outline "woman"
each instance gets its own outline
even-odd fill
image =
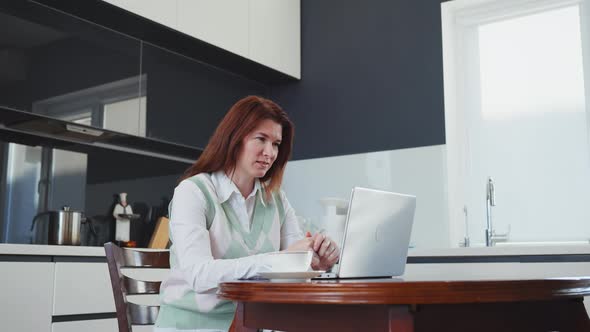
[[[276,103],[260,97],[249,96],[234,104],[216,129],[207,146],[196,163],[189,168],[176,188],[170,210],[171,270],[167,279],[163,281],[161,288],[161,308],[156,324],[156,331],[192,330],[197,331],[223,331],[228,329],[234,316],[235,306],[232,302],[216,297],[216,289],[220,282],[257,276],[261,272],[270,271],[266,253],[281,250],[313,250],[315,253],[312,268],[329,270],[338,259],[339,251],[330,239],[320,234],[303,236],[293,210],[280,187],[285,166],[290,156],[294,131],[293,126],[286,114]]]

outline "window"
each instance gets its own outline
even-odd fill
[[[445,107],[451,243],[457,243],[467,235],[473,243],[483,243],[486,224],[486,184],[488,175],[496,181],[497,206],[493,207],[493,228],[501,234],[511,228],[510,241],[523,242],[587,241],[590,236],[590,211],[586,208],[590,190],[590,171],[589,118],[586,102],[588,88],[584,81],[588,73],[586,45],[586,1],[564,1],[558,0],[516,1],[490,0],[474,2],[458,0],[442,4],[445,95]]]

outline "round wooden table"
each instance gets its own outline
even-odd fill
[[[237,311],[232,327],[234,331],[255,331],[257,327],[291,332],[300,331],[590,331],[590,322],[583,304],[583,297],[590,294],[590,278],[573,277],[549,279],[504,279],[500,280],[484,279],[440,280],[366,279],[327,281],[276,282],[266,281],[241,281],[220,283],[218,296],[238,302]]]

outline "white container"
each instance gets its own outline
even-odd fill
[[[324,215],[321,223],[326,235],[330,237],[336,244],[341,249],[342,240],[344,233],[345,224],[348,205],[348,201],[343,199],[330,197],[326,197],[319,200],[324,209]]]
[[[310,270],[310,268],[313,256],[313,251],[282,251],[278,252],[273,252],[268,254],[268,261],[271,266],[271,272],[302,272]]]
[[[325,231],[325,234],[333,240],[339,248],[341,248],[342,240],[344,233],[345,223],[346,219],[346,215],[333,215],[329,216],[323,216],[323,227]]]

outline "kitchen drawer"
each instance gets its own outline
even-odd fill
[[[0,262],[0,331],[23,332],[35,331],[36,332],[49,332],[51,323],[52,289],[54,282],[54,263],[48,262]]]
[[[53,311],[53,315],[66,315],[92,313],[116,312],[107,264],[94,262],[57,262],[55,266],[55,281]]]
[[[63,322],[53,323],[52,326],[51,332],[78,332],[82,331],[87,332],[118,332],[118,326],[116,317],[111,319],[107,319],[87,320]],[[154,328],[153,325],[133,325],[133,332],[153,332]]]
[[[79,321],[59,322],[52,324],[52,332],[78,332],[82,331],[87,332],[118,332],[117,318],[113,318],[111,319],[83,320]]]

